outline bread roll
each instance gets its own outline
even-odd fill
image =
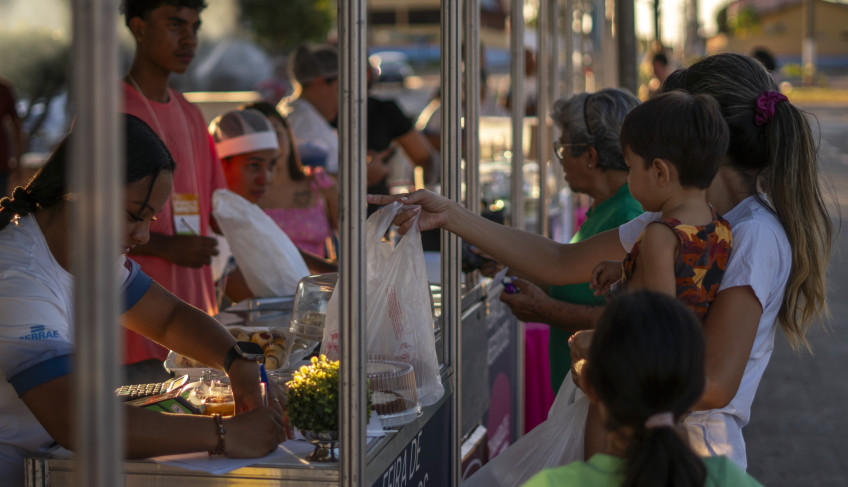
[[[272,343],[265,348],[265,368],[269,370],[274,370],[287,365],[287,353],[286,349],[276,344]]]

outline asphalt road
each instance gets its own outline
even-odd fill
[[[774,352],[753,404],[751,423],[743,430],[746,439],[749,465],[748,472],[767,486],[848,486],[848,265],[848,240],[844,236],[848,214],[848,106],[810,106],[805,108],[815,114],[820,124],[821,138],[820,149],[822,176],[830,190],[828,200],[834,209],[840,209],[841,215],[834,211],[834,222],[843,229],[837,235],[828,273],[828,303],[831,314],[827,331],[817,323],[809,334],[814,356],[805,351],[793,353],[784,335],[778,333]]]

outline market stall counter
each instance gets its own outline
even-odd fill
[[[504,335],[515,336],[514,318],[504,312],[497,298],[501,283],[485,279],[462,295],[463,356],[474,357],[474,361],[461,360],[461,372],[463,380],[462,413],[463,433],[467,434],[478,425],[487,425],[491,434],[497,436],[488,440],[507,444],[515,439],[517,415],[498,416],[497,425],[492,424],[493,417],[489,411],[489,396],[506,393],[505,397],[494,399],[490,403],[516,403],[516,391],[499,391],[496,378],[504,376],[504,371],[495,371],[499,364],[514,380],[513,366],[518,362],[513,353],[504,354]],[[162,486],[177,485],[181,487],[239,485],[266,485],[327,486],[339,484],[339,463],[310,462],[306,459],[314,449],[314,445],[302,440],[288,440],[270,455],[260,460],[238,460],[218,457],[210,458],[204,453],[146,460],[124,461],[127,486]],[[450,444],[451,395],[450,378],[455,371],[442,360],[445,337],[441,319],[436,319],[435,336],[442,382],[446,393],[434,404],[424,407],[420,415],[398,429],[385,429],[385,436],[367,439],[367,468],[364,485],[383,487],[401,485],[451,486],[450,468],[453,452],[444,446]],[[27,487],[42,487],[72,485],[75,465],[73,458],[41,454],[28,457],[26,461]],[[438,286],[432,286],[437,318],[439,314],[440,291]],[[511,379],[511,389],[515,389],[515,381]]]
[[[247,486],[262,485],[315,487],[339,485],[338,463],[309,462],[305,459],[314,449],[313,445],[305,441],[289,440],[280,445],[277,451],[263,459],[245,461],[223,458],[209,459],[207,464],[203,465],[205,453],[124,462],[126,485],[130,487],[180,486],[185,487],[203,486],[207,487],[241,485]],[[446,444],[449,421],[449,393],[436,404],[424,408],[422,415],[397,431],[387,431],[385,437],[368,440],[368,471],[375,473],[373,479],[369,476],[367,484],[376,486],[397,485],[394,479],[403,473],[407,479],[428,479],[427,485],[449,485],[445,464],[449,466],[450,452],[446,449],[431,446]],[[73,458],[59,458],[48,455],[33,455],[26,459],[27,487],[40,487],[73,485],[75,464]],[[177,465],[178,461],[185,461],[209,470],[230,468],[233,462],[249,463],[249,465],[224,473],[188,469]],[[409,485],[419,485],[417,481]],[[436,480],[443,477],[444,482]],[[428,443],[431,447],[423,448]]]

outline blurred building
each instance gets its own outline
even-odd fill
[[[732,26],[735,20],[745,15],[748,20],[743,27],[731,28],[708,39],[706,47],[707,54],[730,52],[749,54],[757,47],[765,47],[770,50],[776,59],[779,68],[787,64],[801,64],[802,48],[802,41],[804,34],[803,0],[741,0],[729,4],[727,8],[728,24]],[[818,69],[848,70],[848,4],[821,0],[814,0],[814,23],[816,51],[816,64]]]
[[[430,44],[438,48],[441,16],[440,9],[440,0],[368,0],[367,5],[368,11],[369,45],[408,46]],[[508,14],[504,4],[506,0],[480,0],[480,21],[481,25],[480,38],[481,43],[487,46],[507,48],[508,37],[506,28]],[[414,52],[406,52],[411,57],[427,54],[423,52],[418,53]],[[438,51],[434,51],[435,59],[438,60]]]

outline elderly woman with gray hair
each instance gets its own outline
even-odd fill
[[[554,151],[564,170],[565,179],[572,191],[589,195],[592,203],[586,214],[586,219],[571,239],[572,243],[581,241],[598,233],[615,228],[642,214],[642,207],[631,195],[627,185],[628,171],[619,142],[619,131],[625,117],[640,101],[631,94],[621,89],[604,89],[593,94],[583,93],[555,101],[552,118],[562,133],[554,143]],[[551,286],[546,291],[530,281],[516,279],[515,285],[520,292],[512,294],[501,292],[501,299],[521,321],[551,324],[549,346],[550,381],[555,396],[571,366],[568,339],[574,332],[591,328],[600,315],[605,300],[604,296],[595,296],[588,283]]]

